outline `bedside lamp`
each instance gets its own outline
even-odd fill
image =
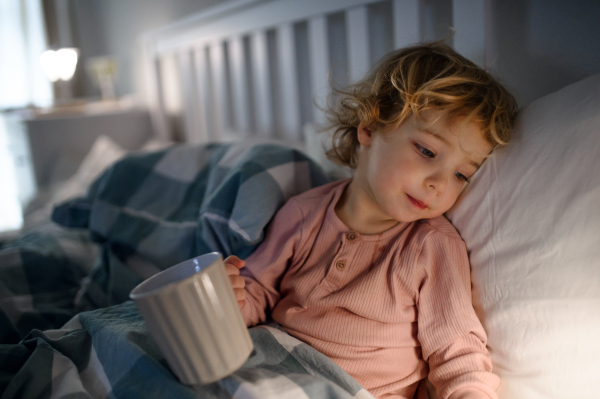
[[[59,80],[68,81],[73,77],[76,68],[78,57],[78,50],[75,48],[63,48],[56,51],[52,50],[48,50],[43,53],[40,58],[43,70],[47,77],[51,82],[55,82]]]

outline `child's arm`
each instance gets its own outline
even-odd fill
[[[422,347],[423,358],[429,363],[430,369],[429,380],[434,384],[439,398],[497,398],[495,391],[499,384],[499,379],[492,371],[491,358],[486,348],[487,336],[472,307],[470,273],[467,253],[463,240],[433,231],[426,239],[419,259],[425,270],[426,275],[419,293],[418,308],[418,337]]]
[[[280,283],[291,262],[296,249],[301,237],[301,229],[303,221],[303,215],[296,201],[291,198],[278,212],[267,228],[263,242],[246,260],[245,266],[239,271],[245,282],[246,297],[242,311],[247,327],[267,320],[267,310],[270,311],[281,298],[279,290]]]

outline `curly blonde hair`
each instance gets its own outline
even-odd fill
[[[487,72],[440,41],[394,51],[383,58],[363,80],[345,89],[334,89],[340,96],[338,102],[326,110],[331,124],[327,127],[333,130],[333,146],[326,155],[335,162],[356,168],[359,145],[357,131],[359,124],[397,127],[411,115],[420,116],[424,110],[442,111],[448,118],[465,117],[470,121],[477,123],[485,138],[494,148],[509,143],[518,107],[515,98]]]

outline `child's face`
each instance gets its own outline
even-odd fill
[[[464,118],[447,119],[440,111],[424,111],[422,118],[410,117],[397,128],[385,130],[385,132],[372,130],[362,124],[358,127],[358,137],[361,145],[355,179],[361,189],[374,216],[383,220],[392,219],[401,222],[408,222],[440,216],[454,204],[467,181],[475,172],[491,151],[492,147],[484,138],[478,126],[474,123],[467,123]]]

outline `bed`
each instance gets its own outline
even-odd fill
[[[238,0],[219,5],[147,35],[145,41],[147,88],[156,141],[140,151],[126,153],[104,137],[96,143],[71,181],[65,183],[19,238],[0,245],[0,399],[49,397],[140,398],[282,398],[371,398],[370,394],[330,360],[271,323],[250,330],[255,349],[245,365],[232,376],[196,389],[178,383],[128,296],[135,285],[163,269],[210,250],[245,257],[260,243],[265,226],[285,200],[310,188],[347,176],[349,172],[323,160],[322,151],[328,135],[316,133],[324,118],[320,105],[327,101],[329,82],[340,84],[359,78],[377,58],[389,51],[419,41],[418,0]],[[447,215],[468,245],[472,270],[473,305],[486,330],[495,372],[503,379],[498,391],[499,398],[598,398],[596,385],[600,367],[600,174],[600,75],[595,75],[535,101],[520,113],[513,144],[495,153],[484,163],[455,207]],[[485,42],[473,38],[483,36],[489,17],[483,2],[466,2],[455,10],[454,48],[483,66],[485,62]],[[434,398],[432,387],[420,394]],[[345,50],[331,45],[343,41]]]

